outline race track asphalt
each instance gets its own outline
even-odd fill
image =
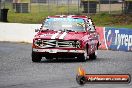
[[[31,44],[25,43],[20,43],[4,42],[0,42],[0,88],[132,88],[132,83],[126,84],[87,84],[83,86],[78,85],[76,82],[76,77],[77,71],[79,66],[81,66],[85,69],[87,74],[128,74],[132,75],[132,52],[115,51],[105,50],[98,50],[98,58],[95,60],[89,60],[85,62],[80,62],[74,59],[69,58],[67,59],[54,60],[50,61],[46,60],[43,58],[41,62],[37,63],[33,63],[31,60]]]

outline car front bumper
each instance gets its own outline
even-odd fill
[[[60,49],[39,49],[33,48],[33,52],[34,52],[38,53],[36,52],[40,53],[38,52],[43,53],[84,53],[84,50],[72,50]]]

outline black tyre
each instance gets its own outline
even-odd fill
[[[87,48],[88,50],[87,45],[84,50],[84,54],[83,54],[78,57],[79,61],[84,62],[88,59],[88,52]]]
[[[43,57],[38,54],[39,53],[32,52],[32,61],[35,62],[40,62],[42,58]]]
[[[93,53],[89,55],[89,59],[94,60],[97,58],[96,54],[94,53],[96,52]]]

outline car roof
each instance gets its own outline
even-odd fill
[[[84,15],[56,15],[54,16],[48,16],[48,18],[79,18],[86,19],[88,17]]]

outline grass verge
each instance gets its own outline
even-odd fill
[[[69,7],[65,5],[52,5],[48,6],[47,4],[37,4],[33,3],[30,8],[30,12],[28,13],[15,13],[13,8],[12,10],[12,4],[7,4],[6,7],[9,8],[8,17],[8,22],[13,23],[41,23],[43,20],[44,19],[49,15],[67,14],[70,13],[72,16],[73,14],[76,15],[76,14],[83,15],[87,15],[91,17],[95,23],[96,26],[116,27],[121,28],[119,27],[124,28],[132,28],[132,14],[126,15],[122,14],[118,15],[112,15],[104,12],[99,14],[90,15],[82,13],[81,13],[83,10],[83,8],[78,8],[77,5],[73,5]]]

